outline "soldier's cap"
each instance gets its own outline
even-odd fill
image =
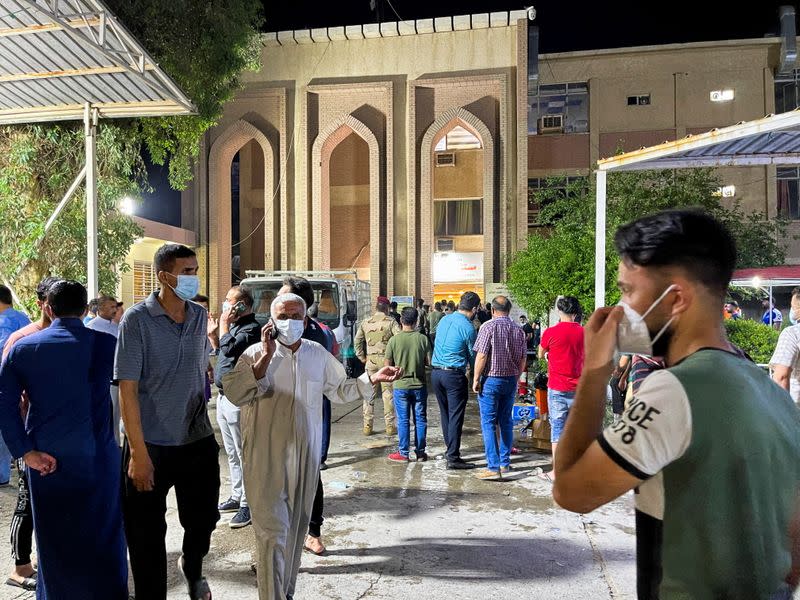
[[[390,301],[388,297],[384,296],[378,296],[377,299],[377,303],[380,304],[384,304],[389,305]]]

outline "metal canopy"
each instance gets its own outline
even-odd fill
[[[86,165],[78,175],[46,224],[45,234],[81,183],[85,181],[87,207],[87,286],[90,297],[98,296],[97,243],[97,177],[96,132],[98,119],[168,116],[194,114],[196,110],[191,101],[158,66],[137,41],[100,0],[0,0],[0,125],[69,120],[83,120],[85,132]],[[15,277],[24,269],[25,263],[17,267]],[[13,292],[12,282],[3,281]]]
[[[83,119],[85,102],[98,109],[99,117],[141,117],[194,113],[192,103],[159,67],[136,40],[99,0],[0,0],[0,124]]]
[[[641,149],[598,161],[596,170],[595,305],[600,308],[605,302],[606,224],[606,182],[608,172],[686,168],[754,166],[763,165],[789,165],[800,164],[800,108],[789,112],[767,116],[758,120],[746,122],[696,135],[691,135],[679,140]]]

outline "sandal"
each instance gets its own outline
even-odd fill
[[[546,471],[540,470],[540,472],[536,474],[536,476],[539,480],[547,482],[553,484],[556,480],[551,476],[550,471]]]
[[[184,560],[182,555],[178,560],[178,567],[188,587],[189,596],[191,600],[212,600],[212,594],[207,580],[204,576],[198,580],[193,582],[189,582],[184,571]]]
[[[325,546],[320,542],[322,548],[320,551],[316,551],[309,546],[308,544],[304,542],[303,549],[304,551],[308,552],[317,556],[322,556],[325,554],[326,550]],[[309,535],[306,539],[307,541],[309,537],[314,537]],[[321,538],[314,538],[319,540]]]
[[[25,577],[21,582],[12,578],[7,578],[6,584],[10,586],[20,588],[26,591],[36,591],[37,585],[37,579],[34,577]]]

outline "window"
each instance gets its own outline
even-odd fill
[[[576,176],[572,177],[528,178],[528,228],[540,227],[538,219],[541,208],[540,202],[536,196],[538,192],[546,189],[556,191],[556,193],[566,195],[571,188],[574,192],[574,184],[580,183],[585,185],[589,184],[587,178],[582,176]]]
[[[589,94],[587,83],[569,83],[540,85],[530,92],[528,98],[529,107],[528,118],[528,124],[529,134],[533,135],[545,133],[585,133],[589,131]]]
[[[651,104],[650,94],[645,94],[639,95],[628,96],[627,101],[627,106],[645,106]]]
[[[435,148],[436,152],[451,150],[478,149],[483,148],[480,139],[472,133],[460,125],[456,125],[438,142]]]
[[[794,69],[791,74],[776,75],[774,86],[775,90],[775,113],[787,112],[800,107],[800,70]]]
[[[147,298],[151,293],[157,289],[157,282],[152,263],[143,261],[134,261],[133,278],[133,291],[134,303],[137,303]]]
[[[442,200],[434,201],[434,236],[439,237],[444,236],[479,235],[483,233],[482,226],[482,199],[472,199],[470,200]]]
[[[777,167],[777,214],[784,218],[795,220],[800,220],[800,168],[796,167]]]

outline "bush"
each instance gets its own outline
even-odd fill
[[[780,333],[772,328],[759,322],[745,319],[730,319],[724,322],[729,340],[749,354],[756,363],[765,364],[769,362],[777,343]]]

